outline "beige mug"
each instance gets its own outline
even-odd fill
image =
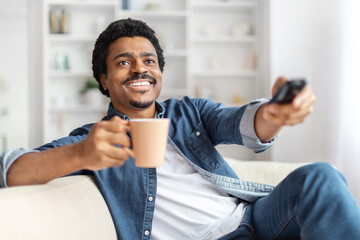
[[[170,123],[170,119],[166,118],[154,118],[152,119],[146,118],[140,119],[130,119],[130,128],[132,139],[133,153],[135,160],[135,165],[139,167],[148,168],[153,168],[159,166],[161,166],[164,160],[167,142]]]

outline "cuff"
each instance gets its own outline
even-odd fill
[[[35,150],[31,150],[20,148],[18,149],[16,149],[10,150],[4,153],[0,156],[0,188],[3,187],[8,187],[6,181],[6,177],[8,170],[13,163],[21,156],[27,153],[34,152],[39,152]]]
[[[264,99],[258,99],[248,104],[246,109],[245,110],[240,123],[240,131],[242,138],[244,146],[245,146],[257,153],[264,151],[272,146],[277,137],[270,141],[265,143],[261,142],[261,141],[256,134],[255,130],[254,121],[255,115],[260,106],[268,102],[270,100],[262,98]]]

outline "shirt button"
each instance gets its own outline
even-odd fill
[[[153,197],[149,196],[151,197],[148,197],[148,201],[151,201],[149,202],[153,201]]]
[[[198,131],[196,132],[196,136],[200,136],[201,133]]]
[[[150,232],[147,230],[146,229],[144,233],[147,237],[148,236]]]

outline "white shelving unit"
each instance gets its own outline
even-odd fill
[[[129,17],[142,20],[149,24],[155,31],[163,48],[166,62],[163,75],[163,88],[159,101],[170,97],[181,98],[186,95],[209,98],[229,106],[234,106],[265,95],[264,87],[268,86],[266,63],[266,29],[263,13],[267,11],[265,0],[130,0],[125,4],[125,0],[43,0],[43,87],[44,105],[43,119],[44,123],[43,138],[45,142],[68,134],[73,128],[85,123],[98,121],[104,115],[107,108],[107,102],[102,100],[95,104],[84,103],[79,91],[87,79],[92,78],[91,63],[91,56],[94,43],[99,33],[111,22],[117,19]],[[64,33],[51,33],[53,24],[50,20],[50,12],[60,15],[64,12],[66,16],[67,26]],[[233,152],[232,148],[225,147],[226,155],[247,158],[255,158],[250,152]]]
[[[80,0],[76,1],[64,0],[43,0],[43,73],[43,141],[47,142],[66,135],[75,127],[90,122],[95,122],[100,120],[106,109],[106,103],[104,98],[98,93],[99,100],[96,104],[87,104],[79,93],[86,81],[92,78],[91,65],[91,56],[94,43],[101,30],[114,20],[117,10],[119,6],[119,2],[114,0]],[[60,28],[63,20],[65,28]]]

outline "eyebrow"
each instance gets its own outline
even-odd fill
[[[118,58],[123,57],[134,57],[134,53],[128,52],[124,52],[126,53],[122,53],[117,55],[112,59],[115,60]],[[157,57],[157,55],[153,53],[149,52],[141,52],[140,55],[140,57],[147,57],[151,56],[153,57]]]

